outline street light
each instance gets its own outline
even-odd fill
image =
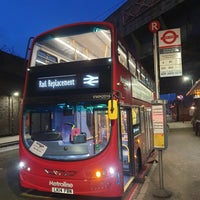
[[[11,95],[10,97],[11,101],[11,117],[10,128],[10,132],[12,136],[14,133],[14,129],[16,125],[17,118],[19,117],[19,98],[20,93],[18,91],[14,91]],[[14,113],[18,113],[18,114],[14,114]]]
[[[184,82],[189,81],[191,81],[191,86],[193,86],[193,78],[192,80],[191,76],[183,76],[183,80]]]

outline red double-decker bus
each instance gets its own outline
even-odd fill
[[[104,197],[121,197],[129,186],[138,175],[153,148],[151,110],[151,102],[154,97],[154,84],[139,62],[137,62],[120,37],[112,24],[105,22],[88,22],[63,26],[43,33],[33,39],[30,50],[26,74],[20,121],[20,168],[19,173],[20,183],[23,188],[29,188],[45,192]]]

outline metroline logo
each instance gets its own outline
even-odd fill
[[[49,181],[49,185],[52,186],[56,187],[54,186],[60,187],[73,188],[73,184],[71,183],[67,183],[66,181],[62,182],[54,181]]]

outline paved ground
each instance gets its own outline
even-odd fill
[[[5,144],[5,143],[19,141],[19,135],[16,135],[14,136],[0,137],[0,144]]]
[[[139,200],[156,200],[160,199],[179,200],[200,200],[200,137],[195,136],[190,123],[169,123],[170,128],[168,140],[168,148],[165,150],[163,150],[163,170],[164,190],[171,192],[171,196],[167,198],[159,198],[154,196],[158,194],[157,192],[160,188],[159,175],[159,165],[154,163],[150,172],[146,178],[146,180],[141,189],[139,195],[134,199]]]

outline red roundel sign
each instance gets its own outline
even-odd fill
[[[180,30],[181,29],[167,29],[169,30],[159,31],[158,34],[159,47],[175,46],[179,46],[181,45]]]
[[[162,41],[167,44],[171,44],[175,42],[178,37],[178,35],[176,34],[177,33],[171,30],[168,31],[166,31],[161,38]]]

